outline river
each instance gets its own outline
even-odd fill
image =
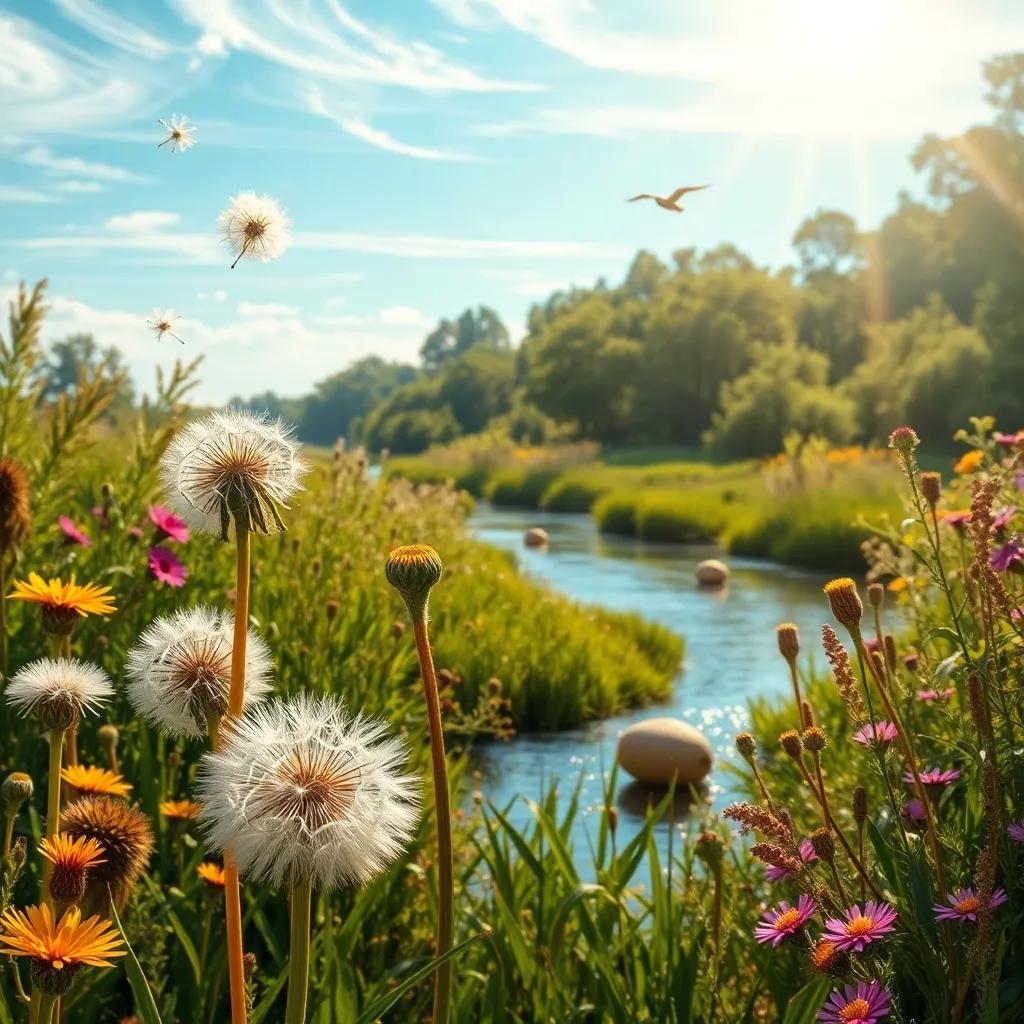
[[[675,715],[701,728],[713,746],[716,761],[707,781],[707,799],[718,808],[735,796],[735,780],[723,765],[738,762],[732,738],[749,724],[746,703],[751,696],[790,693],[788,673],[776,647],[775,625],[786,620],[798,624],[804,649],[817,644],[828,610],[820,588],[828,577],[762,561],[725,556],[715,547],[657,544],[599,534],[590,516],[493,507],[481,502],[471,518],[470,526],[478,538],[516,554],[524,571],[572,598],[616,609],[637,611],[685,637],[685,661],[667,703],[630,711],[579,730],[550,734],[521,734],[509,742],[480,745],[474,754],[484,796],[502,808],[519,795],[534,798],[556,777],[563,796],[581,780],[581,805],[585,810],[574,838],[584,840],[603,804],[604,781],[615,757],[616,738],[624,727],[645,717]],[[635,833],[650,796],[648,789],[620,774],[617,797],[623,842]],[[699,589],[693,580],[696,564],[708,557],[723,557],[732,569],[729,585],[721,590]],[[546,529],[551,541],[546,549],[527,549],[523,544],[523,532],[533,525]],[[530,815],[522,799],[513,805],[514,818],[521,823]]]

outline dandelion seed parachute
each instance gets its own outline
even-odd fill
[[[230,726],[217,751],[203,756],[197,777],[196,794],[204,806],[198,817],[212,850],[230,849],[243,875],[281,887],[309,881],[317,888],[330,889],[346,884],[366,882],[386,868],[412,836],[418,817],[419,779],[403,772],[408,750],[402,740],[389,734],[384,723],[360,716],[350,717],[343,705],[331,699],[301,695],[286,701],[263,704]]]
[[[227,207],[220,215],[218,223],[224,242],[235,256],[233,267],[242,259],[254,259],[264,263],[277,259],[289,243],[290,220],[279,202],[268,195],[260,195],[248,190],[232,197]]]

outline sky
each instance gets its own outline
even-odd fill
[[[519,340],[530,305],[560,288],[621,279],[635,251],[645,247],[667,260],[675,249],[733,242],[765,266],[792,261],[791,239],[803,217],[820,208],[843,209],[871,229],[895,206],[900,191],[923,192],[908,158],[925,132],[951,134],[988,117],[980,64],[994,53],[1024,50],[1024,5],[1017,0],[775,0],[270,0],[0,0],[0,292],[6,302],[20,281],[50,280],[46,341],[84,330],[121,349],[141,390],[178,357],[204,355],[200,401],[214,403],[271,389],[293,397],[366,354],[411,361],[436,320],[480,303],[495,307]],[[291,244],[276,263],[242,262],[235,270],[217,231],[217,217],[233,195],[249,189],[276,197],[292,218]],[[681,184],[713,186],[686,198],[682,215],[623,200],[638,192],[668,193]],[[197,127],[197,146],[173,154],[157,122],[183,114]],[[183,345],[146,329],[153,307],[175,309]]]

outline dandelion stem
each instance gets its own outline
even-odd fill
[[[250,568],[250,534],[248,528],[236,519],[236,591],[230,689],[229,694],[228,711],[231,716],[238,717],[242,713],[244,700],[246,646],[249,611]]]
[[[53,1011],[57,1001],[57,997],[48,993],[41,993],[38,1006],[38,1018],[39,1024],[51,1024],[53,1017]]]
[[[435,955],[440,957],[453,946],[453,861],[449,793],[443,731],[435,672],[424,610],[414,617],[414,631],[427,708],[438,845],[438,876],[439,880],[437,936]],[[435,976],[435,993],[433,1015],[433,1024],[447,1024],[451,991],[451,961],[438,967]]]
[[[306,1013],[309,973],[311,913],[311,881],[307,879],[293,885],[290,899],[291,907],[289,973],[285,1024],[304,1024]]]
[[[46,837],[52,839],[57,835],[59,828],[61,793],[61,769],[65,730],[61,729],[52,729],[49,733],[48,797],[46,819]],[[49,882],[52,866],[51,862],[47,859],[44,866],[42,885],[42,902],[53,908],[53,900],[49,890]]]
[[[801,730],[812,724],[805,721],[798,673],[795,659],[791,658],[787,658],[794,694],[799,725]]]

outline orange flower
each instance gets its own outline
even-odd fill
[[[225,885],[225,873],[223,868],[218,864],[211,862],[204,862],[199,865],[196,870],[199,877],[209,885],[214,888],[223,888]]]
[[[177,820],[189,820],[195,818],[202,808],[202,804],[187,800],[173,800],[162,802],[159,806],[160,813],[170,819]]]
[[[124,781],[122,775],[94,766],[75,765],[64,768],[61,772],[61,778],[81,794],[105,795],[120,797],[126,797],[133,787]]]
[[[907,579],[900,577],[896,577],[888,583],[887,588],[890,592],[898,593],[906,590],[909,585]]]
[[[91,614],[107,615],[116,611],[114,600],[110,595],[110,587],[91,584],[78,585],[73,578],[65,584],[60,578],[51,578],[48,582],[36,573],[30,573],[28,580],[15,581],[14,592],[8,595],[11,599],[39,604],[56,613],[74,613],[83,618]]]
[[[954,472],[961,474],[968,474],[976,472],[980,467],[984,457],[983,451],[975,449],[964,454],[955,465]]]
[[[53,866],[49,879],[49,892],[58,903],[71,904],[81,899],[85,891],[87,871],[94,866],[105,863],[104,850],[96,839],[89,837],[74,837],[61,833],[54,837],[44,839],[39,848],[42,856],[51,862]]]

